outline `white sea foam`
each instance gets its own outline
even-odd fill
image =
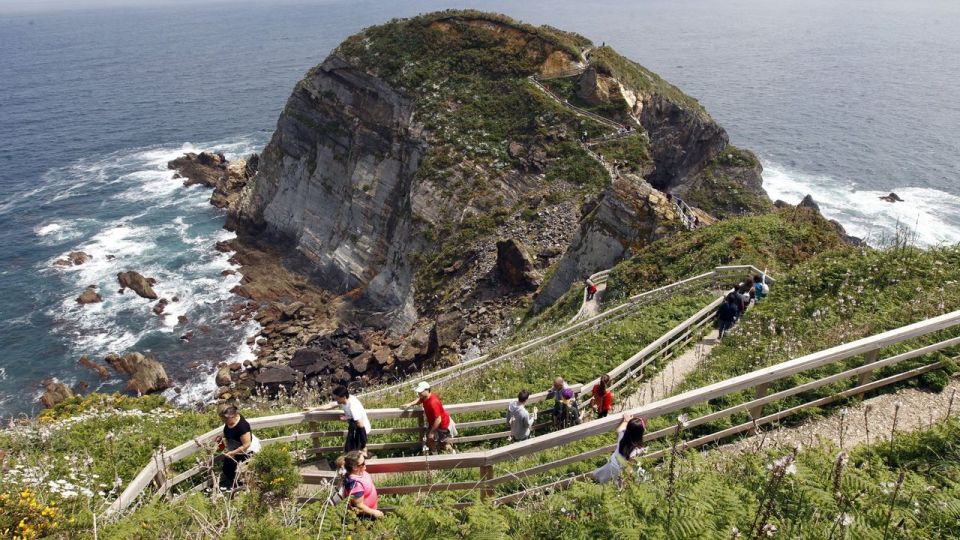
[[[904,186],[888,191],[862,190],[853,182],[826,176],[805,174],[790,170],[776,163],[764,162],[764,188],[772,198],[795,204],[808,194],[812,196],[826,217],[839,221],[851,235],[863,238],[873,245],[883,244],[896,236],[898,227],[906,231],[908,239],[920,245],[927,246],[960,243],[960,197],[934,189]],[[905,202],[890,203],[879,199],[891,191],[899,195]]]

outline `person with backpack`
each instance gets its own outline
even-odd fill
[[[579,423],[579,406],[577,402],[573,391],[562,377],[556,377],[551,388],[548,390],[547,399],[554,398],[553,417],[553,425],[554,429],[562,429]]]
[[[719,307],[717,312],[718,330],[718,339],[722,339],[724,335],[733,325],[736,320],[738,312],[737,301],[731,294],[726,297],[724,301]]]
[[[593,471],[591,475],[596,482],[605,483],[618,478],[623,470],[642,452],[643,440],[646,428],[645,420],[641,417],[635,417],[629,413],[625,413],[622,420],[617,429],[617,446],[607,463]]]
[[[758,274],[753,276],[753,288],[754,296],[757,302],[758,302],[765,298],[769,291],[769,287],[764,281],[764,277]]]
[[[524,389],[519,392],[516,400],[512,402],[508,405],[507,418],[507,423],[511,432],[511,436],[514,441],[523,441],[530,437],[532,420],[531,416],[525,407],[525,404],[529,397],[530,393]]]
[[[609,388],[611,381],[611,377],[607,374],[603,374],[600,379],[599,383],[595,385],[592,390],[592,396],[590,404],[596,414],[597,418],[605,418],[612,408],[613,398],[613,393]]]
[[[340,419],[348,422],[348,429],[345,444],[345,452],[360,450],[366,457],[368,454],[366,448],[368,435],[371,429],[371,425],[364,407],[356,396],[351,395],[345,386],[339,385],[332,391],[335,401],[343,408],[344,414]]]
[[[377,509],[378,499],[377,491],[371,476],[366,470],[366,458],[360,451],[354,450],[347,453],[336,460],[337,467],[342,470],[344,475],[343,479],[342,496],[347,498],[349,507],[361,518],[370,519],[375,519],[383,516],[383,512]]]

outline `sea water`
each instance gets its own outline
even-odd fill
[[[208,204],[209,189],[183,186],[165,163],[187,151],[214,150],[233,158],[259,151],[268,140],[281,109],[295,82],[344,38],[374,23],[448,7],[470,7],[506,13],[522,20],[576,31],[599,43],[606,42],[695,96],[729,132],[733,143],[756,151],[765,166],[764,183],[771,196],[795,203],[808,193],[850,232],[878,243],[904,225],[918,244],[930,245],[960,242],[960,138],[960,32],[960,4],[947,0],[892,1],[802,0],[791,2],[686,0],[407,2],[334,0],[311,2],[182,3],[146,2],[147,6],[83,8],[80,0],[67,10],[15,2],[0,5],[0,258],[0,416],[35,412],[42,379],[51,376],[105,391],[123,388],[120,379],[101,380],[75,363],[82,354],[100,361],[108,352],[149,351],[159,356],[183,392],[167,394],[183,404],[211,397],[213,365],[254,355],[244,338],[256,332],[255,324],[238,327],[225,319],[231,305],[242,300],[229,293],[240,277],[222,274],[233,267],[213,246],[231,235],[222,228],[224,213]],[[180,298],[159,317],[150,310],[154,304],[129,292],[119,295],[116,272],[133,269],[156,279],[159,296]],[[77,249],[94,256],[82,266],[58,268],[52,262]],[[105,302],[81,307],[74,301],[87,285],[96,285]],[[906,201],[890,205],[878,197],[893,190]]]

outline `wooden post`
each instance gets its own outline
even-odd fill
[[[766,396],[769,384],[770,383],[761,383],[755,387],[755,399],[760,399]],[[763,404],[749,409],[749,413],[752,420],[757,420],[762,417],[763,411]],[[755,428],[750,431],[755,435],[757,430]]]
[[[308,428],[311,433],[316,433],[319,429],[319,424],[315,421],[310,421],[308,424]],[[317,436],[311,436],[312,443],[312,447],[316,449],[321,447],[321,439]],[[314,458],[319,460],[320,456],[319,451],[314,451]]]
[[[493,478],[493,465],[484,465],[480,467],[480,476],[482,484],[481,487],[481,499],[487,499],[493,495],[493,486],[486,483]]]
[[[863,355],[864,358],[863,365],[867,365],[876,362],[879,356],[879,349],[875,350],[869,351]],[[857,386],[862,386],[870,383],[872,380],[874,372],[872,370],[859,374]],[[863,400],[864,393],[859,393],[854,397],[859,400]]]

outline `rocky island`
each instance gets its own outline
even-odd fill
[[[297,84],[281,114],[272,138],[261,154],[233,164],[215,153],[189,154],[169,163],[185,181],[214,187],[211,203],[228,210],[227,224],[239,237],[217,249],[236,250],[234,260],[243,264],[244,283],[234,291],[250,300],[235,311],[238,322],[255,316],[262,325],[258,360],[246,366],[256,372],[219,389],[219,396],[242,397],[259,385],[288,387],[315,378],[324,384],[356,382],[367,384],[437,364],[455,363],[509,334],[519,316],[548,308],[588,274],[614,266],[637,248],[686,228],[677,201],[681,199],[699,224],[773,208],[761,187],[760,164],[751,152],[731,146],[726,133],[694,99],[616,51],[569,32],[519,23],[501,15],[455,10],[375,26],[346,40]]]

